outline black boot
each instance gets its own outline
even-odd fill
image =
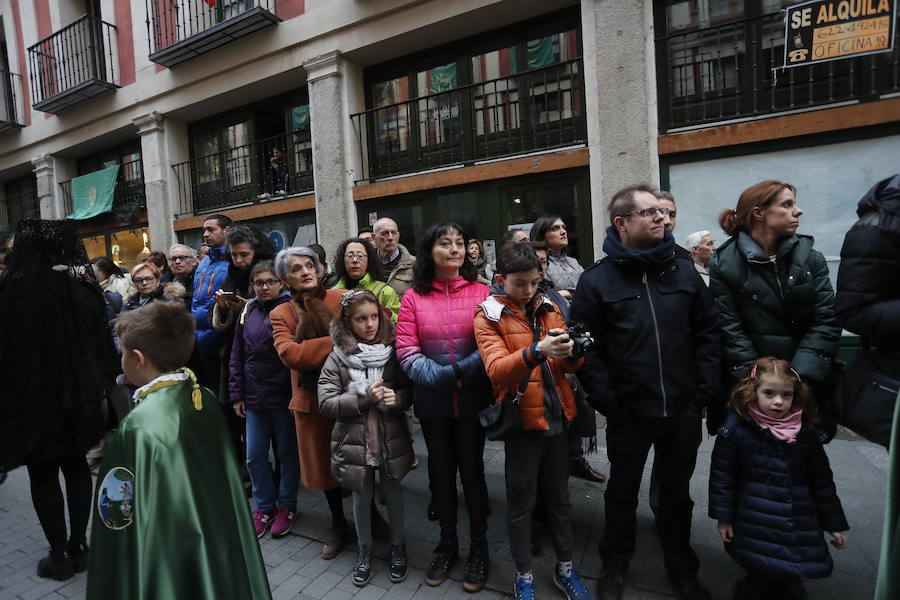
[[[67,552],[68,558],[72,561],[75,572],[78,573],[84,572],[88,566],[88,556],[89,550],[87,544],[82,542],[83,543],[74,544],[70,543]]]
[[[480,591],[484,586],[488,577],[489,565],[489,557],[487,543],[483,541],[471,544],[469,553],[467,557],[463,585],[466,592],[472,593]]]
[[[46,578],[51,578],[58,581],[64,581],[73,577],[75,573],[73,562],[67,557],[64,551],[51,549],[47,557],[40,560],[38,564],[36,573],[39,577]]]
[[[404,581],[408,574],[408,563],[405,548],[405,544],[391,544],[390,564],[389,573],[389,580],[393,583],[398,583]]]
[[[372,577],[371,564],[371,547],[363,545],[361,545],[359,551],[357,563],[352,572],[352,580],[354,585],[358,587],[362,587],[368,584]]]
[[[431,562],[426,574],[426,583],[430,586],[438,586],[447,579],[449,571],[453,565],[458,559],[458,542],[456,538],[442,538],[433,554]]]

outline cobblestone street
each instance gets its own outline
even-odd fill
[[[449,580],[435,589],[424,584],[424,572],[439,535],[438,524],[428,521],[425,513],[428,497],[425,461],[405,479],[407,547],[412,568],[406,582],[391,585],[387,577],[387,544],[379,544],[376,550],[375,574],[369,586],[355,589],[348,575],[355,562],[355,547],[349,547],[335,560],[325,561],[320,557],[321,543],[327,531],[326,506],[322,494],[302,490],[300,498],[301,513],[290,536],[279,540],[263,538],[261,545],[274,598],[278,600],[430,600],[472,597],[463,591],[461,583],[467,526],[463,514],[460,520],[462,555]],[[831,579],[808,582],[809,597],[816,600],[860,600],[872,598],[879,551],[884,504],[884,481],[887,457],[882,448],[844,434],[826,447],[850,526],[850,547],[843,552],[833,551],[835,571]],[[35,566],[48,549],[30,501],[27,474],[23,467],[11,473],[0,489],[0,600],[56,600],[83,598],[86,580],[85,573],[63,583],[36,577]],[[695,502],[693,538],[701,563],[700,576],[717,598],[730,598],[732,583],[742,572],[723,550],[713,521],[706,517],[706,489],[709,461],[714,439],[704,438],[691,488]],[[488,588],[477,595],[487,600],[510,595],[514,573],[506,542],[502,444],[489,442],[484,457],[493,514],[489,521],[489,538],[492,560]],[[664,574],[659,543],[653,531],[653,521],[646,499],[649,460],[638,512],[637,552],[626,580],[626,600],[658,600],[672,596]],[[603,526],[603,486],[571,478],[570,487],[575,516],[576,562],[593,592],[600,565],[596,549]],[[555,560],[547,539],[535,566],[539,598],[561,597],[549,582]],[[599,432],[600,454],[590,457],[593,465],[608,473],[602,430]],[[424,459],[424,444],[418,431],[414,442],[420,457]],[[345,502],[346,515],[351,515],[349,498]]]

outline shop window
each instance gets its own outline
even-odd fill
[[[150,251],[150,242],[148,229],[145,227],[129,228],[84,236],[80,238],[90,259],[102,256],[109,256],[114,262],[125,270],[129,270],[144,260]]]

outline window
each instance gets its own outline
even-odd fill
[[[584,142],[586,135],[583,113],[581,54],[576,11],[567,10],[523,24],[487,33],[366,69],[368,111],[352,117],[368,140],[362,157],[368,168],[362,179],[407,173]]]
[[[483,84],[474,87],[473,96],[475,119],[475,133],[479,136],[518,128],[520,123],[518,81],[509,77],[517,72],[517,48],[514,46],[476,55],[471,58],[473,82]]]
[[[385,153],[409,150],[410,144],[409,119],[408,105],[402,104],[410,99],[410,93],[409,78],[405,76],[392,79],[375,84],[373,88],[373,107],[379,109],[375,114],[375,133],[378,148]]]

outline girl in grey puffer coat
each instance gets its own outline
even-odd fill
[[[340,314],[332,320],[331,331],[334,348],[321,370],[318,385],[319,409],[323,416],[335,420],[331,441],[331,464],[333,476],[353,493],[353,511],[361,555],[353,574],[353,583],[358,586],[366,585],[371,577],[369,565],[372,545],[371,512],[375,473],[378,469],[382,491],[387,501],[391,538],[391,581],[401,581],[406,575],[401,480],[411,468],[413,457],[412,444],[405,413],[411,402],[411,383],[400,367],[394,352],[394,330],[389,316],[370,291],[352,290],[342,297]]]

